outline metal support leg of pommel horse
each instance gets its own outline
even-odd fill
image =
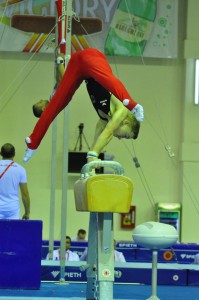
[[[92,166],[96,164],[96,162],[91,162],[83,166],[81,173],[81,177],[75,184],[74,188],[76,207],[78,211],[90,211],[89,233],[88,244],[87,265],[82,268],[87,271],[87,300],[113,300],[113,285],[115,276],[114,267],[114,248],[113,225],[113,213],[129,213],[132,197],[133,189],[133,185],[131,180],[123,175],[123,167],[118,163],[114,161],[99,161],[97,164],[104,167],[113,168],[116,174],[102,174],[90,176],[89,171]]]
[[[113,294],[114,272],[114,256],[113,223],[113,213],[90,213],[89,235],[88,246],[88,256],[87,261],[88,265],[87,274],[87,300],[99,299],[108,300],[113,300]]]

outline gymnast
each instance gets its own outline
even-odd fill
[[[144,114],[143,107],[132,99],[123,85],[113,74],[104,54],[97,50],[92,48],[88,48],[77,52],[73,54],[65,71],[62,57],[57,57],[58,69],[58,75],[62,78],[50,102],[46,100],[41,100],[33,106],[34,115],[40,118],[37,123],[31,135],[26,138],[27,149],[23,160],[25,164],[34,154],[50,125],[55,118],[68,104],[81,83],[85,80],[88,92],[92,102],[100,118],[97,123],[93,145],[87,156],[88,161],[94,160],[98,160],[98,156],[105,146],[109,143],[113,136],[120,138],[137,138],[140,125],[144,118]]]

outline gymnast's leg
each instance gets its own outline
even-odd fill
[[[84,50],[81,54],[82,58],[81,70],[82,68],[82,73],[84,73],[84,77],[89,77],[93,78],[117,98],[134,114],[138,121],[143,121],[143,108],[138,103],[133,100],[126,89],[122,83],[112,72],[111,68],[106,59],[105,55],[93,48]],[[139,107],[142,111],[142,115],[136,116],[135,112]]]
[[[62,110],[67,106],[75,92],[81,84],[83,80],[80,75],[78,68],[79,64],[78,60],[78,56],[74,55],[70,61],[69,60],[68,66],[64,74],[63,78],[50,102],[43,112],[34,129],[32,134],[26,139],[27,143],[28,149],[35,150],[39,145],[50,125],[55,118],[59,113]],[[26,163],[30,157],[26,160],[24,157]]]

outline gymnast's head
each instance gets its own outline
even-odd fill
[[[133,115],[129,112],[127,116],[128,117],[124,119],[119,127],[115,130],[113,135],[119,139],[125,138],[126,139],[137,139],[139,133],[140,127],[140,122],[137,121]]]
[[[35,117],[40,118],[42,113],[49,103],[49,101],[47,100],[41,100],[39,101],[33,105],[32,110],[33,108],[33,113]]]

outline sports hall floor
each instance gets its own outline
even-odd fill
[[[86,283],[68,283],[64,284],[49,282],[42,282],[40,290],[12,290],[0,289],[0,299],[9,300],[43,300],[47,299],[52,300],[81,300],[86,299]],[[162,285],[157,287],[157,295],[160,300],[199,300],[199,286],[164,286]],[[121,300],[125,300],[129,299],[134,300],[144,300],[148,299],[151,295],[151,285],[118,284],[114,284],[114,299]]]

